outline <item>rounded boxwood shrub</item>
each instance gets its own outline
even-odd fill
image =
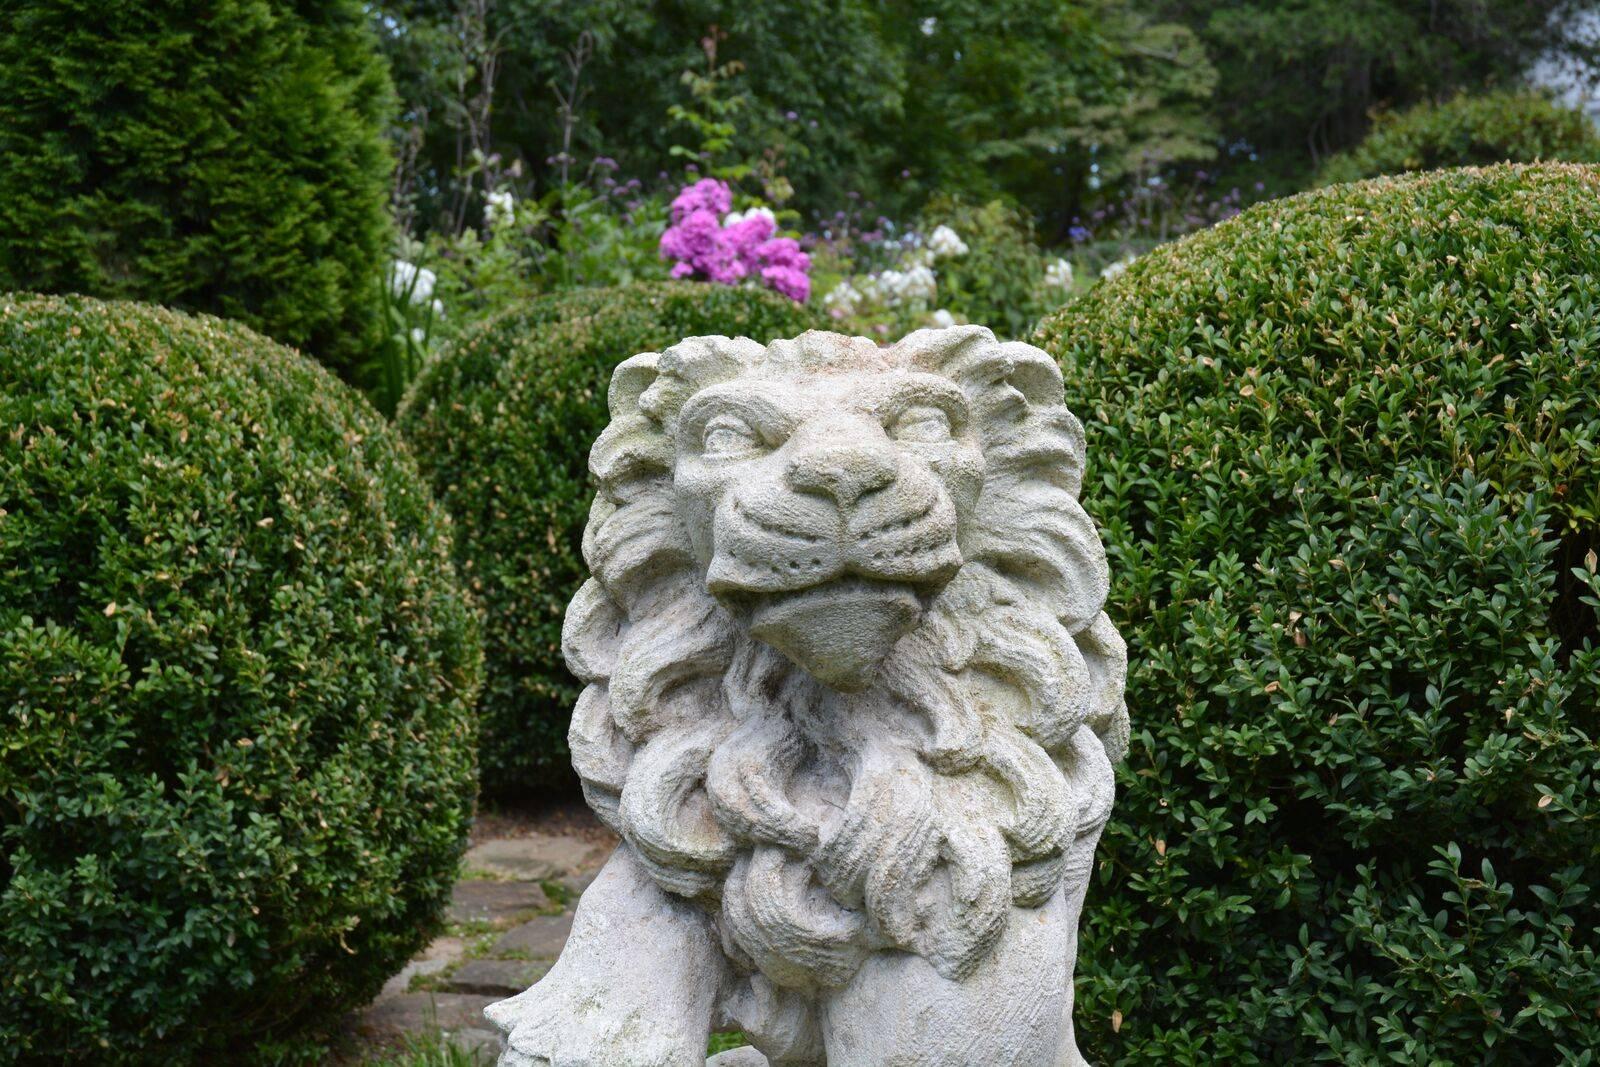
[[[228,1063],[287,1058],[344,1010],[370,997],[429,936],[452,884],[473,804],[473,701],[481,669],[476,620],[450,560],[449,527],[394,433],[360,397],[308,360],[235,324],[138,305],[71,298],[0,296],[0,926],[0,1046],[25,1062]]]
[[[152,2],[148,0],[9,0],[0,6],[0,288],[79,293],[144,301],[227,316],[311,353],[352,377],[378,341],[379,287],[389,228],[385,215],[391,161],[384,135],[394,100],[367,7],[361,0]]]
[[[1478,95],[1461,94],[1442,102],[1426,102],[1404,111],[1378,114],[1368,135],[1354,149],[1331,158],[1318,174],[1321,185],[1410,171],[1511,162],[1567,161],[1574,162],[1600,162],[1600,136],[1585,113],[1559,104],[1540,93],[1523,90],[1507,90]]]
[[[1341,186],[1254,208],[1237,219],[1152,252],[1045,322],[1036,338],[1061,358],[1071,407],[1087,424],[1093,468],[1083,494],[1106,539],[1115,586],[1107,604],[1130,647],[1128,695],[1136,729],[1084,923],[1077,1019],[1095,1063],[1586,1064],[1599,1044],[1600,787],[1600,579],[1600,171],[1573,165],[1447,171]]]
[[[503,314],[463,337],[423,369],[396,417],[438,498],[455,518],[459,566],[484,606],[485,684],[479,708],[482,725],[479,761],[484,791],[505,794],[574,784],[565,737],[572,708],[581,690],[561,659],[561,626],[567,604],[587,574],[580,546],[593,492],[587,469],[590,447],[607,422],[606,395],[614,366],[637,353],[660,350],[692,335],[746,335],[764,342],[822,325],[815,313],[769,291],[692,283],[660,283],[581,291],[545,297]]]

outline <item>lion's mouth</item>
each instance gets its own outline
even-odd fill
[[[917,626],[923,607],[913,587],[903,583],[866,580],[852,577],[833,580],[797,593],[763,595],[751,598],[750,634],[779,651],[823,684],[849,693],[869,688],[880,665],[900,638]]]

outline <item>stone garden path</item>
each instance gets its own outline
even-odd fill
[[[484,1006],[527,988],[551,966],[565,944],[577,900],[611,852],[616,839],[578,804],[527,817],[480,816],[448,911],[448,929],[388,982],[376,1001],[349,1021],[350,1036],[366,1047],[398,1044],[404,1037],[439,1032],[453,1045],[481,1053],[483,1062],[492,1063],[502,1038],[481,1014]]]

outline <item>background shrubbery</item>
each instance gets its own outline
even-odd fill
[[[368,998],[428,939],[452,884],[474,802],[472,704],[481,666],[476,621],[454,575],[446,521],[392,432],[367,404],[311,362],[237,325],[134,305],[69,298],[0,297],[0,846],[0,1060],[98,1063],[240,1063],[291,1056],[301,1038]]]
[[[670,283],[578,292],[538,301],[504,314],[459,341],[427,367],[407,397],[397,421],[443,505],[454,514],[460,567],[485,607],[486,684],[478,707],[482,718],[481,774],[486,791],[507,793],[571,783],[565,732],[580,687],[564,667],[559,648],[563,613],[585,574],[580,541],[593,495],[587,462],[590,446],[607,423],[606,394],[614,366],[635,353],[661,350],[690,335],[746,335],[762,341],[793,336],[819,323],[811,312],[770,291],[686,283]]]
[[[383,135],[394,100],[365,5],[357,0],[289,4],[268,0],[157,4],[92,0],[11,0],[0,7],[0,288],[131,298],[238,319],[287,344],[303,347],[346,376],[353,376],[376,342],[379,287],[389,233],[384,214],[391,160]]]
[[[1504,91],[1478,96],[1459,95],[1443,103],[1425,103],[1403,112],[1377,115],[1371,131],[1355,149],[1330,159],[1319,174],[1322,184],[1329,184],[1410,171],[1507,162],[1600,162],[1600,134],[1586,114],[1555,103],[1544,95],[1525,91]]]
[[[1088,426],[1092,468],[1084,499],[1107,541],[1115,587],[1107,602],[1130,645],[1129,697],[1136,731],[1083,929],[1077,1020],[1091,1059],[1109,1063],[1591,1063],[1600,1038],[1597,768],[1600,764],[1600,578],[1600,408],[1600,173],[1588,167],[1550,166],[1451,171],[1343,186],[1277,203],[1153,252],[1049,321],[1038,336],[1064,363],[1069,404]]]

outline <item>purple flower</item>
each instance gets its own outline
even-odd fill
[[[609,157],[603,156],[597,156],[594,161],[594,165],[605,170],[616,171],[619,167],[617,161]]]
[[[809,277],[799,269],[790,267],[767,267],[762,269],[761,276],[769,288],[799,303],[803,303],[809,298],[810,286]]]
[[[811,265],[809,256],[800,249],[798,242],[791,238],[777,237],[768,240],[759,245],[755,251],[757,256],[765,266],[790,268],[800,271],[809,271]]]
[[[660,257],[675,261],[670,274],[675,278],[695,278],[729,286],[748,278],[759,278],[763,284],[801,303],[810,296],[810,259],[794,239],[775,237],[776,225],[769,211],[756,210],[733,217],[730,225],[721,221],[731,208],[732,194],[726,183],[708,178],[682,189],[670,207],[671,222],[659,241]]]
[[[799,117],[797,112],[793,110],[790,110],[785,113],[785,118],[789,121],[796,121]]]
[[[711,214],[714,222],[731,209],[732,195],[729,186],[724,182],[707,177],[683,189],[671,204],[670,211],[672,222],[676,225],[695,213],[703,211]]]
[[[673,271],[675,278],[697,273],[710,275],[719,264],[722,257],[719,237],[721,228],[716,215],[709,210],[695,209],[680,218],[677,203],[673,206],[674,222],[661,236],[659,247],[661,257],[678,261]]]

